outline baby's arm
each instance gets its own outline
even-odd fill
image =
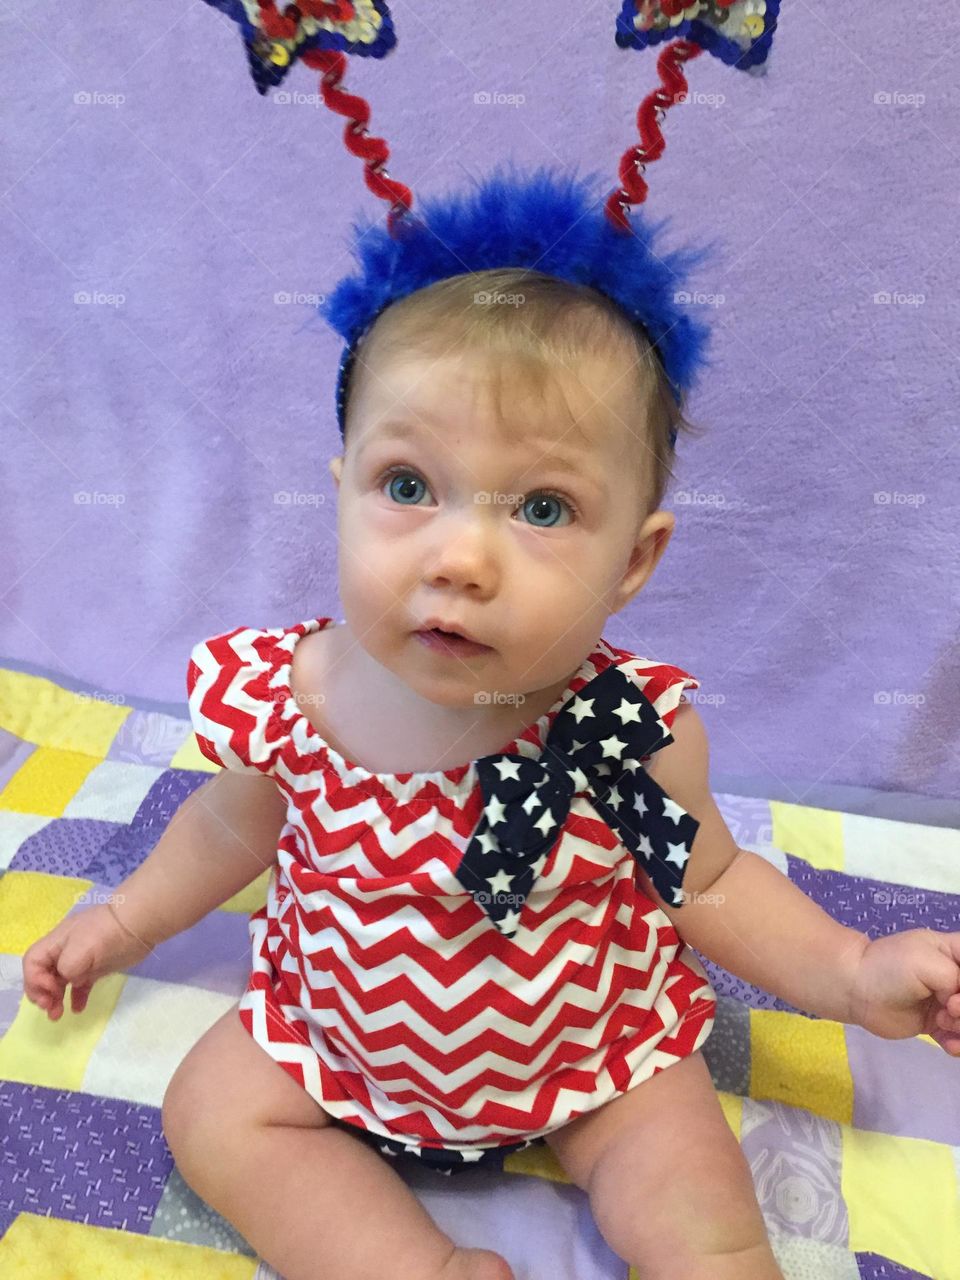
[[[286,802],[274,779],[224,769],[190,795],[177,811],[154,850],[116,890],[117,915],[130,932],[154,945],[188,928],[252,882],[276,861],[278,841],[286,817]]]
[[[654,755],[647,770],[667,794],[700,822],[684,875],[685,903],[675,906],[666,904],[649,884],[649,892],[674,925],[682,938],[705,956],[747,982],[753,983],[815,1016],[846,1022],[854,1021],[851,1002],[853,981],[862,955],[870,940],[866,934],[838,923],[766,859],[738,847],[709,791],[709,746],[697,709],[683,702],[670,729],[675,741]]]
[[[274,779],[224,770],[193,792],[175,813],[155,848],[138,868],[112,892],[110,904],[98,904],[68,917],[30,947],[23,957],[24,994],[55,1020],[62,1015],[66,985],[71,985],[72,1012],[83,1012],[91,989],[101,977],[138,965],[160,942],[188,928],[254,880],[276,861],[278,843],[287,808]]]
[[[677,906],[665,904],[650,883],[649,891],[685,941],[730,972],[819,1017],[856,1024],[887,1039],[929,1034],[947,1053],[960,1057],[960,933],[918,928],[876,938],[839,924],[765,859],[737,847],[708,789],[708,743],[699,715],[691,705],[682,703],[670,731],[675,741],[654,755],[648,771],[666,793],[699,822],[684,876],[685,901]]]

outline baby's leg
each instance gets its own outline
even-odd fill
[[[355,1136],[330,1123],[330,1116],[245,1032],[235,1005],[199,1039],[172,1077],[163,1102],[163,1130],[183,1177],[198,1195],[235,1226],[253,1248],[288,1280],[423,1280],[514,1280],[510,1267],[499,1255],[486,1250],[460,1249],[439,1228],[387,1160]]]
[[[724,1116],[702,1053],[697,1052],[665,1069],[595,1111],[582,1115],[546,1139],[571,1179],[588,1193],[597,1225],[613,1251],[637,1269],[641,1280],[784,1280],[771,1249],[748,1163]]]

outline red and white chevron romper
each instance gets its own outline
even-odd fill
[[[333,1117],[388,1155],[408,1153],[444,1173],[479,1164],[500,1168],[504,1157],[621,1094],[703,1045],[715,1021],[716,997],[701,962],[637,881],[634,857],[591,806],[589,790],[577,794],[511,937],[496,928],[453,874],[480,818],[482,801],[474,763],[431,773],[375,774],[345,759],[319,736],[290,695],[292,649],[303,635],[334,625],[334,618],[322,617],[279,629],[238,628],[195,645],[187,673],[189,708],[201,752],[216,765],[273,777],[289,803],[265,905],[249,918],[253,968],[238,1010],[246,1031]],[[601,639],[550,711],[502,750],[536,758],[556,714],[589,680],[615,663],[635,682],[669,730],[684,689],[700,682],[677,667],[642,659]]]

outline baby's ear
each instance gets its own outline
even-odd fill
[[[339,455],[331,459],[328,464],[330,472],[334,479],[336,485],[339,490],[343,460],[343,456]]]

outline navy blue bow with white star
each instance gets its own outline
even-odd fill
[[[593,808],[632,853],[665,902],[683,905],[682,877],[699,823],[652,779],[639,761],[674,741],[652,704],[625,671],[612,664],[565,702],[555,718],[538,759],[510,753],[481,757],[476,763],[484,802],[483,813],[457,871],[458,878],[500,931],[508,936],[516,931],[523,906],[561,831],[576,793],[588,791]]]

